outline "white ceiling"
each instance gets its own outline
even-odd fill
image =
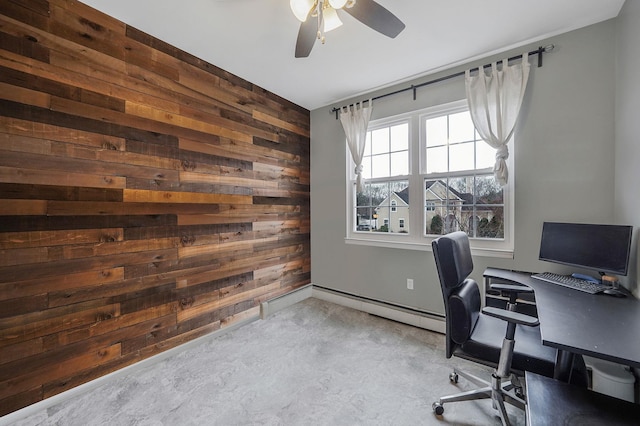
[[[444,69],[617,16],[625,0],[376,0],[407,24],[405,30],[395,39],[388,38],[367,27],[344,12],[339,12],[344,26],[326,34],[326,44],[316,43],[309,58],[293,58],[299,23],[289,9],[289,0],[107,0],[81,0],[87,4],[139,29],[304,107],[312,110],[398,82]]]

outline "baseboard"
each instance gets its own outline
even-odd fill
[[[410,308],[396,305],[381,301],[365,298],[359,296],[313,285],[312,296],[319,299],[365,312],[402,323],[444,334],[446,332],[444,316],[440,316],[420,311]]]

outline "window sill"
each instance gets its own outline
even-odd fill
[[[345,237],[345,243],[351,245],[356,245],[397,249],[423,251],[432,251],[431,244],[426,242],[404,241],[393,241],[352,237]],[[512,249],[501,249],[482,247],[483,248],[471,246],[472,255],[484,257],[511,259],[515,257]]]

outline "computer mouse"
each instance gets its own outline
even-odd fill
[[[611,289],[606,289],[602,292],[605,294],[617,297],[626,297],[626,294],[619,290],[618,289],[610,288]]]

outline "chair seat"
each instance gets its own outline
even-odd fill
[[[534,371],[538,374],[549,377],[553,377],[556,354],[556,349],[541,345],[541,339],[539,327],[527,327],[518,325],[516,329],[514,350],[511,367],[514,372]],[[493,367],[497,366],[485,360],[499,360],[504,334],[507,326],[505,322],[500,319],[481,314],[470,337],[464,344],[454,350],[453,355]]]

